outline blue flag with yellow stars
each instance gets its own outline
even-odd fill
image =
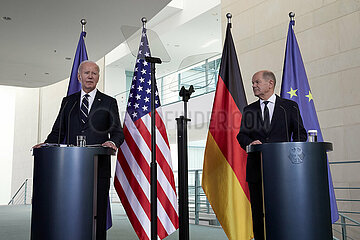
[[[76,51],[72,68],[68,87],[67,96],[80,91],[81,89],[81,84],[78,79],[78,68],[81,62],[88,60],[88,57],[84,39],[86,35],[86,32],[82,31],[80,35],[80,37]]]
[[[318,141],[322,143],[323,139],[316,112],[314,104],[314,100],[309,85],[303,62],[300,51],[293,29],[295,21],[291,20],[289,24],[285,55],[281,91],[281,97],[297,102],[301,114],[303,119],[304,126],[306,130],[317,130],[318,134]],[[337,221],[339,217],[333,186],[330,169],[328,163],[328,169],[329,191],[330,195],[331,217],[333,223]]]

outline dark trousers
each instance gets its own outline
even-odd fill
[[[262,187],[262,183],[260,182],[248,182],[249,189],[250,193],[250,199],[252,212],[253,228],[253,229],[255,240],[264,240],[264,217],[263,204]]]
[[[100,177],[98,178],[97,191],[97,207],[96,228],[96,240],[106,240],[106,222],[107,212],[108,196],[110,184],[110,179],[105,177]]]

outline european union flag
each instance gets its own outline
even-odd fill
[[[88,59],[84,38],[86,36],[86,32],[82,31],[80,35],[80,37],[76,51],[76,52],[73,64],[68,87],[67,96],[68,96],[81,90],[81,85],[77,78],[78,68],[81,62],[88,60]]]
[[[298,44],[292,27],[295,25],[295,20],[290,20],[285,55],[281,91],[281,97],[293,100],[293,101],[297,102],[302,116],[305,129],[310,130],[317,130],[318,134],[318,141],[322,143],[323,139],[315,108],[312,94],[309,85],[303,62]],[[328,163],[328,175],[330,199],[331,213],[332,223],[336,222],[339,217],[333,186],[330,169]]]

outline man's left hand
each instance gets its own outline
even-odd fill
[[[116,152],[117,148],[116,145],[112,142],[110,141],[106,141],[106,142],[102,144],[102,146],[111,148],[115,150]]]

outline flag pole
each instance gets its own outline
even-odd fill
[[[228,22],[229,25],[230,23],[230,29],[232,26],[231,27],[231,22],[232,14],[231,13],[227,13],[226,15]]]
[[[145,61],[149,62],[151,67],[151,162],[150,166],[151,176],[150,174],[151,182],[151,195],[150,199],[151,209],[151,240],[157,240],[157,173],[156,150],[156,128],[155,96],[156,87],[155,74],[155,63],[161,64],[162,62],[160,58],[152,57],[145,57]],[[146,24],[147,20],[144,16],[141,20],[143,24],[143,28],[146,29]]]
[[[85,26],[87,22],[86,19],[81,19],[81,21],[80,21],[82,25],[82,32],[85,32]]]
[[[295,17],[295,13],[293,12],[289,12],[289,14],[290,20],[295,22],[294,17]]]

